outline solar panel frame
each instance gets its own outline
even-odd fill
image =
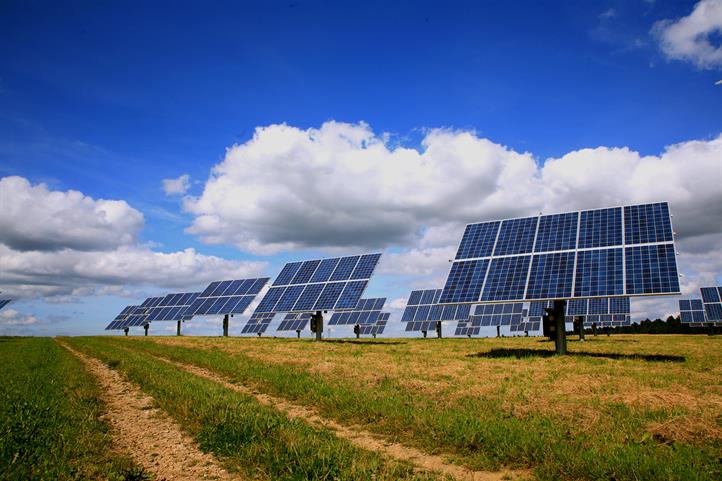
[[[13,300],[11,299],[0,299],[0,309],[4,308],[7,305]]]
[[[715,323],[722,322],[722,286],[711,286],[709,287],[702,287],[700,290],[706,321]]]
[[[541,297],[538,276],[531,276],[535,257],[548,253],[568,253],[567,259],[571,259],[571,252],[576,254],[570,280],[569,268],[565,266],[562,273],[564,278],[556,289],[550,289],[546,299],[558,299],[679,294],[679,278],[674,246],[672,222],[667,201],[650,204],[639,204],[569,212],[470,224],[467,225],[442,293],[440,304],[528,301]],[[499,221],[497,238],[494,242],[493,254],[489,254],[489,234],[481,241],[482,236],[476,232],[474,225],[492,232]],[[527,226],[519,240],[511,239],[509,233],[519,229],[522,225]],[[575,244],[571,245],[574,217],[578,219]],[[660,266],[650,274],[640,270],[642,266]],[[472,267],[478,271],[474,281],[470,280]],[[533,238],[530,228],[536,222],[537,227]],[[523,260],[501,262],[501,259],[518,258]],[[524,266],[528,267],[527,278],[523,279]],[[571,281],[572,288],[570,295],[565,295]],[[632,244],[640,241],[655,241],[647,244]],[[474,238],[484,245],[475,247]],[[562,233],[561,237],[552,235],[553,231]],[[627,220],[624,215],[625,209],[630,214]],[[533,248],[527,248],[532,237]],[[626,232],[632,233],[626,241]],[[525,256],[533,256],[529,261]]]

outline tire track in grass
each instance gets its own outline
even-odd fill
[[[161,361],[177,367],[197,376],[207,379],[239,393],[252,396],[262,404],[271,406],[283,412],[290,418],[299,419],[315,427],[326,429],[334,433],[339,437],[364,450],[377,452],[395,460],[408,462],[418,469],[433,472],[452,477],[460,481],[498,481],[514,479],[531,479],[531,474],[526,471],[514,471],[506,470],[497,472],[485,471],[476,471],[457,465],[448,462],[440,456],[431,455],[414,448],[388,441],[379,436],[359,428],[346,426],[322,417],[314,410],[308,407],[292,403],[284,399],[272,396],[247,387],[229,382],[226,378],[204,368],[189,364],[174,361],[164,357],[146,353],[150,356]]]
[[[77,351],[65,343],[56,339],[59,344],[79,359],[97,379],[101,387],[103,400],[107,408],[107,420],[110,425],[115,444],[130,455],[136,462],[155,475],[159,481],[193,481],[202,479],[223,481],[242,479],[236,475],[232,475],[222,468],[212,455],[201,452],[196,443],[191,437],[183,433],[179,425],[172,420],[160,410],[152,407],[153,399],[127,381],[117,372],[96,359]]]

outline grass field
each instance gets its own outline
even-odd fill
[[[615,336],[590,337],[586,343],[570,342],[570,357],[551,356],[552,345],[537,338],[491,339],[460,339],[334,340],[317,343],[305,340],[258,338],[65,338],[66,343],[118,370],[135,383],[198,440],[202,449],[216,455],[228,470],[263,479],[436,479],[432,473],[419,473],[410,466],[352,446],[327,431],[287,417],[249,397],[160,361],[158,357],[201,367],[235,383],[314,409],[324,418],[377,433],[387,439],[446,457],[457,464],[475,470],[496,471],[503,467],[519,470],[536,479],[658,479],[685,480],[722,479],[722,338],[703,336]],[[0,422],[6,424],[19,414],[5,411]],[[8,390],[23,394],[22,382]]]
[[[57,480],[80,479],[139,480],[150,478],[123,453],[114,452],[107,425],[99,420],[104,408],[98,398],[98,386],[79,362],[51,339],[43,338],[0,338],[0,364],[2,368],[2,381],[0,385],[0,480]]]

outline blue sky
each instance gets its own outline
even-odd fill
[[[122,200],[144,220],[121,226],[133,232],[132,240],[73,250],[81,265],[89,254],[97,268],[119,247],[171,255],[192,247],[194,253],[229,261],[220,272],[276,273],[286,260],[346,251],[383,249],[395,255],[367,293],[403,299],[412,287],[433,288],[445,276],[444,256],[458,241],[459,226],[496,214],[527,214],[543,207],[563,209],[679,195],[681,211],[698,212],[700,204],[718,201],[722,154],[716,141],[721,131],[722,92],[718,18],[698,23],[683,21],[698,9],[697,2],[380,2],[289,2],[108,3],[4,2],[0,8],[0,177],[21,176],[32,186],[45,183],[47,192],[77,191],[92,199]],[[631,170],[647,155],[664,162],[667,147],[698,141],[706,156],[696,176],[711,184],[706,193],[678,194],[677,178],[665,178],[658,196],[621,191],[607,197],[577,178],[578,195],[534,198],[514,209],[484,206],[461,213],[448,196],[432,193],[407,210],[396,199],[373,206],[353,198],[336,199],[351,211],[395,211],[402,220],[377,222],[369,215],[367,227],[332,222],[319,243],[299,226],[280,232],[265,230],[261,217],[276,222],[264,209],[224,220],[237,226],[214,231],[197,219],[229,212],[216,196],[225,194],[243,211],[243,199],[215,189],[211,172],[214,166],[236,162],[248,169],[280,168],[271,146],[289,137],[272,129],[259,136],[257,129],[285,123],[294,135],[327,126],[329,138],[357,135],[385,145],[386,152],[453,145],[465,132],[494,144],[489,160],[511,153],[527,154],[539,168],[571,154],[586,173],[618,154],[628,155]],[[19,289],[15,280],[1,281],[2,289],[21,298],[13,308],[28,322],[5,325],[9,332],[95,334],[125,305],[158,291],[202,287],[212,274],[200,268],[197,280],[164,280],[156,275],[85,272],[77,283],[56,281],[67,288],[41,292],[30,287]],[[689,221],[679,247],[689,255],[688,278],[720,282],[719,228],[719,209]],[[44,258],[33,249],[16,246],[4,253],[6,275],[32,287],[40,277],[36,264],[67,255],[49,248]],[[299,188],[299,183],[254,179],[267,188],[261,198],[283,203],[279,190]],[[161,181],[188,174],[188,189],[168,196]],[[355,245],[348,240],[357,228],[372,233],[380,223],[378,241]],[[253,147],[258,163],[246,162],[242,149],[235,160],[227,150],[235,144]],[[438,155],[430,157],[449,178],[465,173]],[[664,316],[673,307],[668,303],[646,305],[640,312]],[[318,179],[310,169],[306,180],[326,184],[353,182],[352,178]],[[388,177],[363,176],[370,193],[380,197],[372,184]],[[242,190],[250,187],[238,173],[226,177]],[[329,147],[306,155],[341,155]],[[3,202],[14,202],[19,194],[7,188]],[[331,197],[318,210],[332,216]],[[273,250],[253,247],[266,241],[278,244]],[[65,267],[58,265],[53,275],[66,279]],[[303,197],[304,212],[313,211],[312,201]],[[500,182],[479,187],[493,194]],[[708,47],[688,38],[709,38]],[[332,126],[349,124],[352,134]],[[407,268],[415,260],[425,264],[417,269]],[[300,225],[318,225],[320,216]],[[717,0],[701,3],[718,8]],[[541,178],[542,170],[528,176]]]

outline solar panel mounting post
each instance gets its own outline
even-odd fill
[[[580,342],[584,342],[585,340],[584,321],[583,317],[581,317],[577,316],[576,318],[575,316],[575,320],[578,324],[579,336],[579,340]]]
[[[556,354],[561,355],[567,355],[567,342],[566,337],[565,314],[566,300],[554,300],[553,303],[554,319],[556,326],[555,340]]]
[[[143,327],[144,327],[144,335],[147,336],[148,336],[149,324],[145,323]]]
[[[128,336],[129,330],[129,329],[130,328],[126,327],[122,330],[124,330],[125,336]]]
[[[181,320],[178,320],[177,323],[177,336],[181,336]]]
[[[321,311],[317,311],[312,317],[312,322],[315,326],[315,340],[318,341],[322,340],[323,322],[323,316]]]
[[[229,327],[229,314],[225,314],[223,320],[223,335],[224,337],[228,337]]]
[[[496,328],[497,334],[497,338],[501,337],[500,330],[500,326],[497,325]]]

